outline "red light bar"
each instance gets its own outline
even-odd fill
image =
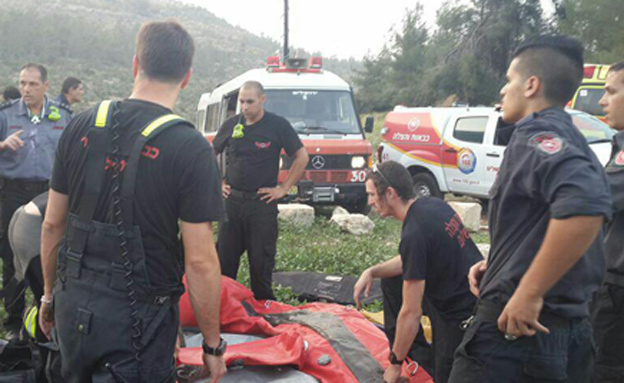
[[[267,60],[267,67],[279,67],[280,65],[280,58],[277,56],[269,56]]]
[[[309,67],[311,68],[318,69],[322,68],[322,57],[315,56],[310,58],[310,62]]]
[[[584,78],[593,78],[596,67],[593,65],[589,66],[585,66],[584,69]]]

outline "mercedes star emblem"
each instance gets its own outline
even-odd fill
[[[325,159],[321,156],[317,156],[313,157],[311,162],[312,162],[313,167],[318,170],[323,168],[325,165]]]

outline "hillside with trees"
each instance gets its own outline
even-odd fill
[[[507,67],[514,51],[523,39],[543,33],[564,33],[579,38],[586,48],[585,61],[591,63],[610,64],[624,59],[624,0],[551,0],[555,10],[553,14],[545,14],[540,0],[471,0],[466,2],[446,1],[438,11],[434,27],[429,26],[422,17],[422,6],[418,4],[407,12],[392,38],[380,52],[364,59],[363,68],[356,77],[357,98],[363,111],[386,111],[399,104],[413,106],[448,105],[457,102],[473,105],[491,105],[499,100],[499,90],[504,83]]]
[[[193,78],[189,87],[182,95],[176,108],[177,112],[193,120],[200,95],[213,89],[216,85],[250,69],[264,66],[267,57],[280,54],[281,43],[270,39],[254,35],[241,28],[235,27],[203,8],[164,0],[50,0],[43,2],[39,0],[1,0],[0,10],[0,88],[10,85],[16,85],[20,68],[27,62],[36,62],[47,66],[50,83],[50,95],[54,97],[59,93],[63,79],[69,75],[82,79],[86,88],[85,102],[76,106],[79,111],[100,100],[109,98],[118,99],[129,95],[133,82],[131,68],[136,33],[143,22],[150,20],[176,19],[186,27],[194,38],[196,46]],[[325,59],[325,67],[345,77],[349,78],[359,63],[353,60],[330,59]],[[292,56],[306,57],[310,54],[293,46]]]

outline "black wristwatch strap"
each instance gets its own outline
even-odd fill
[[[210,355],[217,356],[221,356],[225,353],[227,345],[227,342],[222,338],[220,338],[220,342],[218,346],[215,348],[213,348],[209,346],[205,343],[205,340],[202,344],[203,352]]]
[[[402,365],[404,362],[404,360],[398,360],[397,356],[396,355],[392,350],[390,354],[389,360],[392,365]]]

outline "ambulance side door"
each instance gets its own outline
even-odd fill
[[[485,190],[488,194],[495,181],[497,176],[504,156],[504,152],[506,148],[506,143],[510,137],[498,137],[501,136],[510,136],[509,130],[511,127],[504,123],[500,117],[500,113],[496,112],[491,115],[485,138],[485,158],[484,156],[485,166]],[[507,133],[503,135],[501,131],[507,129]]]
[[[484,142],[486,129],[490,119],[487,114],[470,114],[458,115],[450,119],[445,130],[445,138],[442,150],[444,158],[444,172],[451,192],[481,197],[487,194],[485,183],[485,157]]]

